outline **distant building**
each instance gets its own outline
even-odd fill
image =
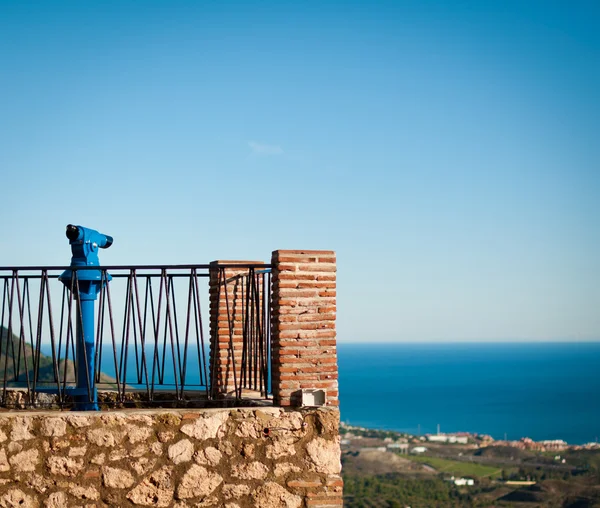
[[[568,448],[568,444],[563,440],[558,439],[554,440],[543,440],[538,443],[546,450],[549,451],[559,451],[564,450]]]
[[[413,447],[410,451],[411,453],[418,454],[425,453],[427,450],[427,448],[423,446],[416,446],[418,447]]]
[[[431,442],[449,443],[452,444],[456,443],[461,444],[468,444],[468,436],[463,436],[449,435],[441,434],[439,435],[427,435],[427,440]]]
[[[513,441],[503,442],[507,445],[522,449],[537,451],[562,451],[569,448],[569,446],[564,440],[548,440],[537,442],[532,440],[531,438],[526,437],[521,439],[518,441]]]
[[[433,442],[444,442],[444,444],[447,440],[447,436],[443,435],[428,435],[427,438],[428,441]]]
[[[401,453],[408,453],[409,446],[408,443],[394,443],[386,445],[388,446],[386,447],[391,450],[397,451]]]
[[[458,486],[473,486],[474,484],[474,480],[470,478],[451,478],[451,479],[457,487]]]

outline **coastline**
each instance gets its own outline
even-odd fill
[[[582,444],[570,444],[561,439],[545,440],[536,441],[528,437],[522,437],[517,440],[495,440],[491,435],[466,432],[442,433],[433,434],[429,433],[420,435],[386,429],[369,428],[351,425],[342,421],[340,425],[340,433],[342,437],[342,441],[349,438],[360,439],[364,437],[380,437],[386,442],[411,445],[420,445],[424,443],[430,443],[456,445],[463,445],[480,448],[493,446],[514,448],[522,450],[541,452],[558,452],[568,450],[576,451],[583,450],[600,450],[600,442],[594,441]]]

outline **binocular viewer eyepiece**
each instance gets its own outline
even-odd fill
[[[111,236],[100,233],[98,231],[80,226],[69,224],[66,228],[66,235],[70,242],[72,243],[80,241],[84,243],[88,242],[95,245],[100,248],[108,248],[113,244],[113,239]]]
[[[69,224],[66,228],[66,235],[69,240],[72,253],[71,266],[75,267],[84,266],[99,266],[98,250],[109,248],[113,242],[113,237],[100,233],[95,230],[78,225]],[[89,271],[85,271],[77,274],[80,280],[101,279],[100,272]],[[70,280],[71,275],[71,271],[67,270],[61,277]]]

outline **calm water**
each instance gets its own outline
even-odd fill
[[[422,433],[435,432],[439,422],[442,432],[466,431],[491,434],[495,439],[503,439],[505,432],[510,440],[528,436],[536,440],[549,439],[563,439],[570,443],[592,442],[600,433],[600,343],[449,344],[338,344],[340,380],[341,417],[343,421],[368,427],[391,429],[416,433],[419,425]]]
[[[438,422],[443,432],[465,431],[490,434],[497,439],[502,439],[505,433],[510,440],[528,436],[536,440],[549,439],[563,439],[570,443],[592,442],[600,433],[600,343],[506,344],[342,344],[338,345],[341,420],[357,425],[417,433],[420,424],[421,433],[435,432]],[[188,384],[197,384],[199,380],[197,350],[192,348],[189,353],[190,360],[186,379]],[[112,351],[108,347],[104,351],[103,372],[114,377]],[[133,354],[128,359],[127,382],[133,385],[137,374]],[[165,382],[173,382],[172,356],[167,354]],[[152,362],[152,354],[148,352],[149,369]]]

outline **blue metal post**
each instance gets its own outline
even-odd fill
[[[97,391],[95,385],[95,314],[95,301],[102,288],[103,283],[112,280],[111,276],[107,274],[103,281],[101,270],[78,270],[66,270],[59,278],[67,287],[76,291],[77,308],[76,359],[76,389],[71,391],[75,397],[75,410],[98,410],[97,397]],[[94,230],[80,226],[67,225],[66,235],[70,241],[72,252],[71,267],[99,266],[98,249],[111,247],[113,241],[112,237],[100,233]],[[72,289],[73,280],[78,282]]]
[[[77,410],[99,410],[97,402],[97,391],[95,385],[95,356],[94,315],[96,295],[86,295],[82,292],[80,286],[80,308],[79,308],[81,319],[77,318],[76,362],[77,368],[76,386],[77,390],[75,397],[76,407]],[[88,388],[88,378],[90,383]]]

